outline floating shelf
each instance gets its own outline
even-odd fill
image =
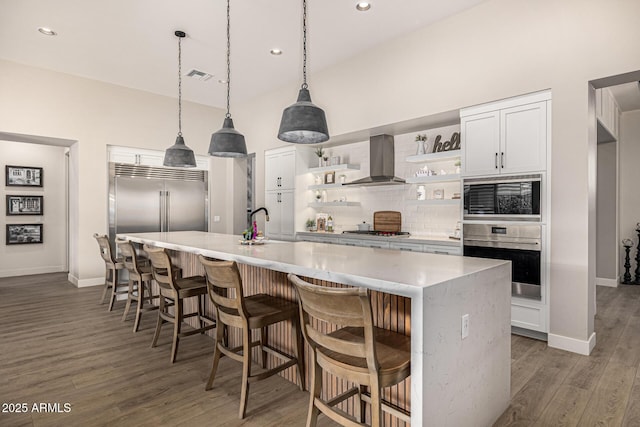
[[[328,207],[351,206],[360,206],[360,202],[312,202],[314,203],[309,203],[308,206],[314,208]]]
[[[308,189],[313,190],[321,189],[338,188],[343,186],[343,184],[339,183],[335,183],[337,184],[322,184],[312,185],[308,186]]]
[[[430,153],[419,155],[410,156],[406,158],[406,162],[415,163],[449,160],[458,159],[461,157],[460,150],[453,150],[451,151],[447,151],[434,153]]]
[[[406,201],[407,204],[412,205],[459,205],[461,200],[462,199],[429,199],[425,200],[410,200]]]
[[[424,184],[440,182],[451,182],[460,181],[460,174],[449,174],[445,175],[420,176],[406,178],[406,183],[424,183]]]
[[[308,172],[312,173],[316,173],[332,171],[339,171],[356,170],[360,170],[360,166],[356,164],[339,164],[335,165],[320,167],[313,167],[308,169]]]

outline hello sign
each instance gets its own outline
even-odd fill
[[[434,143],[432,153],[440,152],[451,151],[460,149],[460,132],[454,132],[451,137],[449,141],[441,142],[442,137],[441,135],[437,135]]]

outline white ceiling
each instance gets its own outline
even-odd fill
[[[0,58],[177,98],[177,40],[173,31],[180,29],[188,34],[182,45],[183,74],[194,68],[213,74],[214,78],[206,82],[183,78],[183,99],[224,108],[226,100],[224,85],[217,82],[226,76],[226,1],[219,0],[0,0]],[[475,5],[484,0],[371,0],[372,6],[368,13],[355,10],[356,0],[308,0],[308,68],[311,76],[309,83],[313,86],[313,73],[373,47],[385,41],[413,31]],[[232,70],[232,103],[243,101],[279,86],[301,80],[301,0],[233,0],[231,4]],[[50,27],[59,34],[54,37],[43,36],[36,29],[43,26]],[[282,49],[284,53],[277,57],[270,55],[269,50],[275,47]]]

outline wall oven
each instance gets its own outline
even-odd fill
[[[542,226],[537,224],[463,224],[463,251],[466,256],[508,260],[512,261],[512,295],[539,300],[541,300],[542,258]]]
[[[542,178],[541,174],[515,176],[469,179],[464,181],[464,210],[463,215],[465,220],[529,221],[541,222],[541,186]]]

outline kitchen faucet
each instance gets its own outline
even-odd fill
[[[265,213],[265,220],[268,221],[269,221],[269,215],[268,211],[265,207],[261,207],[251,212],[248,217],[248,227],[246,228],[251,229],[252,227],[252,223],[251,218],[252,220],[253,215],[260,211],[264,211]]]

